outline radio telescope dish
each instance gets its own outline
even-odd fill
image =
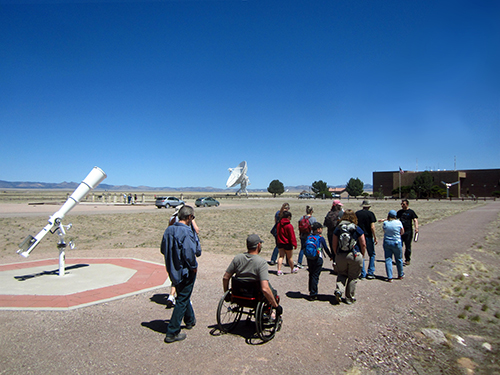
[[[230,175],[225,186],[229,188],[234,187],[240,183],[240,189],[235,194],[243,193],[248,196],[248,191],[247,193],[246,187],[250,184],[248,176],[246,175],[247,169],[247,165],[246,161],[242,161],[236,168],[229,168]]]

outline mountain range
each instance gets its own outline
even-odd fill
[[[181,188],[167,187],[131,186],[127,185],[111,185],[102,183],[94,190],[115,191],[160,191],[183,192],[234,192],[239,189],[225,189],[209,187],[179,187]],[[50,189],[73,190],[79,185],[79,183],[73,182],[49,183],[39,182],[12,182],[0,180],[0,189]],[[310,185],[300,185],[298,186],[285,186],[285,191],[293,192],[310,191]],[[246,189],[251,192],[267,192],[267,189]],[[372,190],[372,185],[365,184],[364,189],[368,191]],[[336,186],[330,186],[336,188],[341,188],[346,186],[344,185],[340,185]]]

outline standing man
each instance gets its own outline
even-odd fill
[[[187,337],[185,333],[180,332],[180,327],[183,320],[186,325],[186,329],[191,329],[196,325],[196,320],[193,308],[190,300],[196,277],[198,265],[196,258],[201,255],[201,248],[196,240],[195,234],[190,226],[195,218],[194,213],[194,209],[190,206],[185,205],[180,210],[178,214],[178,222],[170,226],[166,229],[162,239],[161,250],[165,257],[166,268],[171,280],[173,286],[175,286],[177,294],[177,299],[167,330],[166,336],[164,341],[167,343],[184,340]]]
[[[413,221],[415,224],[415,233],[419,233],[418,224],[418,216],[413,210],[408,208],[410,202],[406,199],[403,199],[401,205],[402,209],[397,212],[397,218],[401,221],[403,225],[404,233],[401,237],[403,242],[405,246],[405,251],[404,255],[405,259],[404,265],[409,266],[411,259],[411,246],[413,238]]]
[[[376,218],[374,213],[370,210],[371,204],[367,199],[362,202],[362,210],[357,211],[356,215],[358,219],[358,226],[365,232],[366,247],[369,258],[368,273],[365,268],[365,262],[363,258],[363,263],[361,275],[361,279],[375,279],[374,271],[375,273],[375,245],[378,243],[376,238],[375,227]]]

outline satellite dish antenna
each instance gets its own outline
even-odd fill
[[[250,184],[248,176],[246,175],[247,169],[247,165],[246,161],[242,161],[236,168],[229,168],[230,175],[225,186],[229,188],[234,187],[240,183],[240,189],[236,193],[237,196],[240,193],[245,193],[248,197],[248,193],[246,187]]]
[[[449,191],[450,187],[459,183],[461,181],[457,181],[452,183],[447,183],[443,181],[440,182],[445,185],[447,189],[447,198],[449,198]]]

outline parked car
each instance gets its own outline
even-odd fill
[[[337,199],[337,198],[341,198],[341,195],[340,194],[332,193],[332,198]]]
[[[185,204],[185,202],[177,198],[172,196],[167,196],[169,197],[157,197],[156,200],[155,204],[159,209],[163,207],[167,208],[171,207],[175,207],[182,204]]]
[[[201,206],[205,207],[210,206],[219,206],[220,202],[211,197],[200,197],[202,198],[198,198],[195,202],[196,207],[201,207]]]
[[[311,199],[315,198],[315,195],[310,193],[303,193],[298,196],[299,199]]]

